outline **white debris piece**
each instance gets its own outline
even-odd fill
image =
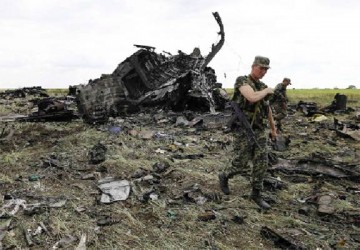
[[[125,180],[117,180],[112,177],[109,177],[99,180],[99,184],[98,186],[102,192],[101,200],[99,200],[103,203],[111,203],[115,201],[123,200],[127,199],[130,193],[130,185],[129,181]]]

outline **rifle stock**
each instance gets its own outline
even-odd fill
[[[252,128],[245,115],[237,103],[232,101],[231,104],[231,105],[235,112],[235,114],[238,119],[246,130],[246,134],[249,144],[254,145],[254,144],[261,149],[261,147],[257,141],[255,135],[254,130],[253,132]]]

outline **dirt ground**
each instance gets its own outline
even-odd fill
[[[334,129],[334,118],[345,124],[359,125],[356,115],[360,110],[359,103],[352,103],[353,111],[339,114],[325,114],[326,120],[307,117],[300,111],[291,110],[284,123],[283,135],[291,140],[285,151],[272,150],[272,164],[269,168],[264,195],[273,208],[268,211],[262,211],[249,199],[250,183],[246,177],[237,176],[230,181],[231,194],[227,196],[221,193],[217,177],[220,170],[230,162],[232,153],[232,135],[225,127],[230,113],[205,114],[164,112],[160,110],[151,110],[127,117],[112,118],[106,125],[88,125],[78,118],[68,122],[18,122],[12,121],[0,123],[0,249],[164,249],[360,249],[360,145],[359,141]],[[131,189],[129,195],[122,200],[104,203],[101,198],[103,194],[99,187],[99,181],[107,177],[129,181]],[[29,114],[26,99],[17,98],[2,102],[1,116],[15,114]]]

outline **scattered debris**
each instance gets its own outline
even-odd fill
[[[28,122],[40,122],[61,121],[70,121],[79,117],[74,113],[74,110],[68,109],[64,101],[53,97],[49,97],[44,99],[33,101],[36,102],[38,107],[38,111],[31,113],[29,116],[16,118],[17,121]]]
[[[106,157],[106,153],[107,149],[103,144],[99,142],[91,149],[89,153],[90,157],[90,163],[93,164],[98,164],[104,161],[105,161]]]
[[[70,247],[73,243],[77,241],[77,238],[71,235],[68,235],[62,238],[57,242],[53,245],[51,249],[65,248],[65,249]]]
[[[162,173],[166,171],[170,166],[171,165],[167,162],[158,162],[156,163],[152,166],[153,170],[157,173]]]
[[[87,236],[86,234],[82,234],[78,245],[75,249],[76,250],[86,250],[86,244]]]
[[[216,219],[216,216],[213,211],[205,211],[205,212],[198,215],[198,220],[201,221],[208,221]]]
[[[298,213],[303,215],[308,216],[310,214],[310,210],[309,206],[302,206],[298,211]]]
[[[328,120],[328,117],[324,115],[318,114],[316,114],[314,115],[310,118],[311,123],[312,122],[320,122]]]
[[[126,200],[128,197],[130,193],[130,185],[129,181],[125,180],[118,180],[115,178],[111,177],[107,177],[98,181],[98,186],[101,191],[102,191],[102,195],[100,201],[102,203],[111,203],[117,201]]]
[[[48,97],[46,90],[39,86],[35,86],[33,87],[26,87],[18,89],[12,90],[5,90],[4,92],[0,92],[0,99],[5,99],[24,98],[30,95],[44,97]]]
[[[15,130],[13,124],[12,126],[8,126],[8,124],[4,124],[6,125],[2,128],[0,135],[0,142],[3,141],[10,141],[14,134]]]
[[[351,139],[356,141],[360,141],[360,125],[354,124],[347,124],[343,122],[340,122],[338,119],[334,118],[334,127],[336,131],[337,135],[341,136],[339,137]]]
[[[119,220],[116,220],[108,216],[105,217],[98,220],[97,221],[97,225],[100,226],[108,226],[116,224],[120,222]]]
[[[296,173],[307,174],[315,176],[321,175],[331,177],[342,179],[348,179],[357,182],[359,181],[360,173],[350,166],[346,166],[345,164],[339,164],[321,159],[316,159],[311,159],[291,160],[279,159],[278,158],[278,162],[270,167],[270,170],[277,170],[282,171],[288,173]]]
[[[245,222],[245,218],[246,220],[247,216],[242,216],[234,215],[231,220],[235,223],[240,224],[244,224]]]
[[[281,178],[266,177],[264,179],[264,185],[268,191],[269,190],[272,191],[284,189],[289,185],[280,179]]]
[[[297,241],[289,235],[286,235],[278,230],[272,229],[266,226],[263,226],[260,232],[262,236],[269,239],[273,241],[275,245],[276,246],[282,249],[295,249],[299,250],[303,249],[307,249],[303,244],[303,243]]]
[[[360,121],[360,112],[357,112],[355,115],[355,119],[358,121]]]
[[[346,110],[347,100],[347,96],[343,94],[337,93],[336,93],[334,97],[334,99],[330,105],[322,109],[325,112],[331,113],[338,112],[345,112]]]
[[[289,146],[289,145],[291,141],[289,136],[279,135],[278,135],[275,141],[271,141],[271,145],[274,150],[284,152],[282,151],[286,151]]]
[[[319,197],[317,202],[318,204],[318,213],[322,215],[324,215],[333,214],[335,211],[334,207],[332,206],[331,205],[333,198],[329,195],[323,195]]]
[[[31,236],[28,230],[24,228],[23,231],[23,232],[25,236],[26,241],[28,246],[30,247],[34,246],[34,244]]]
[[[4,212],[0,217],[1,218],[5,216],[6,215],[14,216],[19,210],[21,208],[25,209],[26,207],[26,201],[22,199],[9,199],[11,200],[7,200],[5,204],[3,205],[2,210],[4,209],[8,209],[13,208],[12,210],[8,212]]]
[[[301,111],[304,115],[309,117],[319,113],[317,105],[315,102],[309,102],[299,101],[296,108],[297,111]],[[322,113],[321,111],[320,114]]]
[[[117,126],[111,126],[110,128],[109,126],[109,131],[111,134],[115,134],[116,135],[120,133],[121,131],[121,127]]]

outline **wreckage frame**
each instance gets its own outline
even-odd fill
[[[169,109],[176,111],[191,110],[206,111],[214,112],[216,110],[223,109],[226,101],[226,96],[221,95],[221,84],[217,82],[217,78],[214,69],[207,67],[209,63],[220,50],[224,43],[225,39],[225,34],[223,25],[219,14],[216,11],[213,15],[220,28],[219,34],[221,39],[216,45],[212,44],[210,53],[204,57],[202,56],[199,48],[195,48],[191,54],[186,54],[179,50],[177,55],[156,53],[154,47],[141,45],[135,45],[139,50],[119,64],[112,74],[104,74],[99,78],[94,80],[90,80],[87,85],[79,85],[75,86],[78,106],[78,109],[84,120],[93,123],[106,121],[109,116],[117,116],[137,112],[146,107],[159,107]]]

